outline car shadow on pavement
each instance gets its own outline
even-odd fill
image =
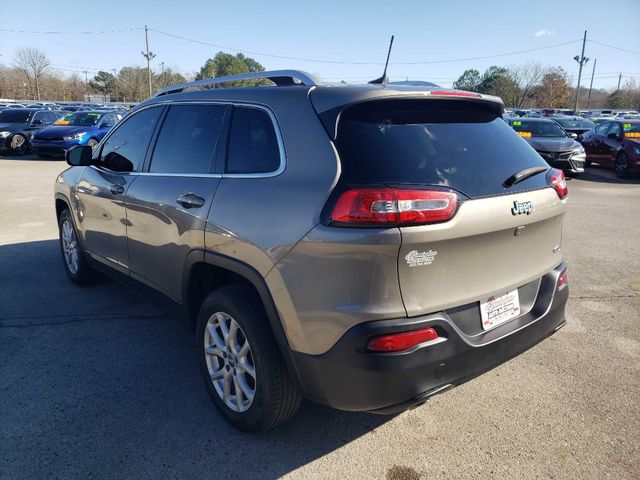
[[[0,246],[0,417],[0,464],[7,478],[147,478],[209,478],[275,479],[317,459],[376,429],[393,417],[340,412],[305,401],[297,415],[285,425],[264,434],[250,435],[236,431],[223,420],[208,396],[199,373],[191,329],[165,316],[138,294],[109,280],[87,288],[76,287],[66,277],[59,256],[57,239]]]

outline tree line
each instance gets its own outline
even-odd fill
[[[44,52],[34,48],[24,48],[17,51],[13,58],[13,63],[8,66],[0,64],[0,98],[28,100],[85,101],[85,95],[97,94],[108,95],[112,101],[125,102],[140,102],[148,97],[148,79],[146,67],[127,66],[115,71],[100,71],[85,78],[78,72],[65,76],[53,66]],[[251,72],[265,71],[259,62],[242,54],[233,55],[219,51],[214,57],[207,60],[199,72],[193,75],[183,74],[168,67],[152,71],[152,91],[193,80]]]
[[[78,71],[66,76],[56,70],[44,52],[34,48],[22,48],[15,53],[12,64],[7,66],[0,64],[0,98],[31,100],[84,101],[87,94],[107,94],[112,101],[129,102],[138,102],[146,99],[148,94],[147,68],[138,66],[126,66],[114,71],[100,71],[84,79]],[[520,108],[542,107],[559,108],[572,108],[575,90],[567,73],[562,68],[530,62],[523,65],[507,66],[491,66],[482,73],[475,69],[467,69],[453,84],[453,88],[500,96],[507,107]],[[264,67],[257,61],[240,53],[233,55],[219,51],[214,57],[207,59],[198,72],[191,75],[178,72],[171,68],[152,71],[152,91],[188,81],[243,73],[264,71]],[[634,109],[640,107],[640,87],[634,79],[628,79],[622,87],[611,92],[603,89],[593,89],[588,104],[588,108],[625,108]],[[581,86],[579,98],[579,108],[587,108],[588,87]],[[265,79],[248,82],[259,85],[266,83]]]
[[[453,84],[453,88],[498,96],[502,98],[506,106],[516,108],[546,107],[553,108],[573,108],[575,99],[575,88],[571,86],[571,79],[562,67],[549,66],[531,62],[526,64],[506,67],[500,66],[489,66],[482,75],[477,69],[467,69]],[[604,89],[592,89],[590,96],[588,87],[581,86],[579,94],[579,108],[620,108],[637,109],[640,105],[640,87],[634,79],[628,79],[622,87],[611,92]]]

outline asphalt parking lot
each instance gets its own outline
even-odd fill
[[[88,288],[75,287],[67,280],[59,257],[52,191],[56,174],[66,167],[62,161],[0,158],[0,477],[9,479],[76,478],[206,478],[222,479],[329,478],[410,480],[440,478],[470,478],[638,479],[640,470],[640,181],[619,181],[608,171],[593,169],[569,183],[570,205],[565,222],[563,249],[568,262],[571,293],[567,314],[568,325],[542,344],[477,379],[441,395],[422,407],[393,417],[338,412],[306,401],[292,422],[259,437],[236,432],[223,421],[208,398],[197,368],[190,330],[160,312],[135,293],[110,280]]]

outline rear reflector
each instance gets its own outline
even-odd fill
[[[410,349],[415,346],[423,343],[433,341],[440,338],[437,332],[431,326],[420,330],[380,336],[372,338],[368,343],[366,348],[371,351],[382,352],[396,352]]]
[[[562,170],[555,169],[551,169],[547,174],[547,181],[549,186],[553,187],[556,191],[560,199],[564,199],[568,194],[568,189],[566,179],[564,174]]]
[[[557,287],[558,291],[563,290],[568,284],[568,269],[565,269],[560,275],[558,278]]]
[[[333,222],[341,224],[377,224],[410,225],[436,223],[450,220],[457,209],[459,200],[457,194],[449,191],[384,188],[364,188],[362,189],[351,189],[342,193],[334,206],[331,216]]]

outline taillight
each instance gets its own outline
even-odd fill
[[[568,189],[566,179],[564,174],[562,170],[555,169],[551,169],[547,174],[547,181],[549,186],[553,187],[556,191],[560,199],[564,199],[568,194]]]
[[[563,290],[567,285],[568,287],[568,271],[565,267],[565,269],[560,275],[558,278],[557,287],[558,291],[559,291]]]
[[[411,225],[435,223],[449,220],[456,212],[459,200],[457,194],[453,192],[440,190],[427,190],[384,188],[359,188],[347,190],[341,194],[336,203],[331,214],[331,221],[340,224],[378,224]]]
[[[439,337],[438,333],[432,327],[428,327],[419,330],[379,336],[371,339],[366,345],[367,350],[378,352],[396,352],[410,349],[420,344],[437,340],[447,340],[443,337]]]

